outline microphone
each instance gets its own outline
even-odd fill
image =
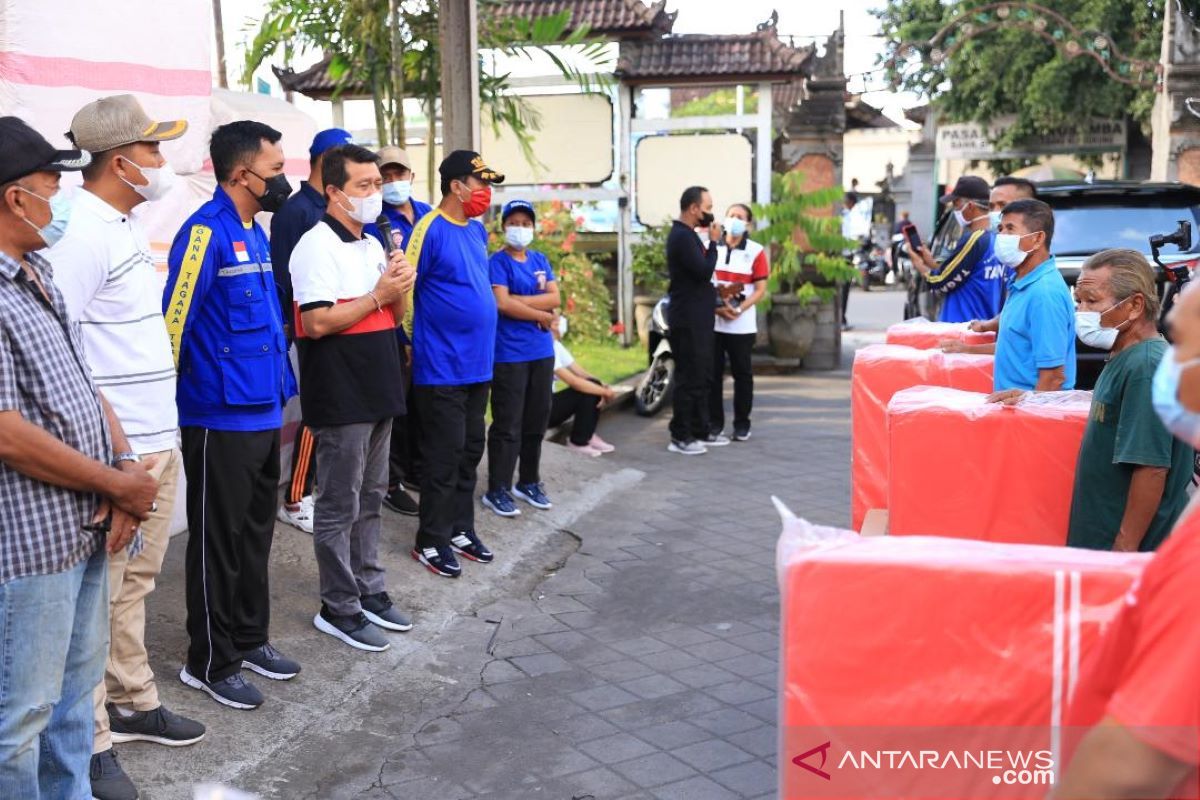
[[[390,221],[385,214],[380,214],[376,220],[376,225],[382,235],[386,252],[389,257],[396,248],[396,244],[393,238],[393,233]]]

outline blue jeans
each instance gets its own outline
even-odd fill
[[[87,560],[62,573],[17,578],[0,584],[0,797],[27,800],[90,800],[91,796],[89,772],[94,730],[92,692],[103,676],[108,647],[106,554],[102,548]]]

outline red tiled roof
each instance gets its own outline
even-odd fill
[[[502,4],[495,7],[493,13],[498,17],[516,17],[533,18],[552,15],[567,11],[571,11],[571,23],[575,28],[586,24],[592,34],[617,38],[667,34],[672,28],[678,12],[670,13],[665,12],[666,0],[660,0],[647,6],[642,0],[508,0]]]
[[[710,80],[714,78],[783,79],[804,75],[809,72],[814,51],[813,47],[794,47],[781,41],[773,27],[767,27],[750,34],[726,35],[693,34],[670,36],[657,39],[623,42],[616,73],[622,79],[633,83],[661,80],[680,82]]]

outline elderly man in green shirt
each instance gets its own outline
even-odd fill
[[[1152,269],[1140,252],[1113,248],[1093,255],[1083,266],[1075,289],[1077,305],[1076,333],[1082,342],[1112,353],[1094,389],[1090,415],[1079,452],[1067,545],[1100,550],[1153,551],[1163,542],[1188,501],[1187,489],[1193,472],[1194,450],[1171,435],[1160,422],[1151,403],[1151,384],[1156,368],[1169,347],[1156,328],[1160,305]]]

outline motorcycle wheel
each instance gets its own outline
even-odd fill
[[[635,409],[637,414],[648,417],[657,414],[667,403],[672,392],[675,367],[674,360],[668,355],[660,355],[654,359],[635,391]]]

